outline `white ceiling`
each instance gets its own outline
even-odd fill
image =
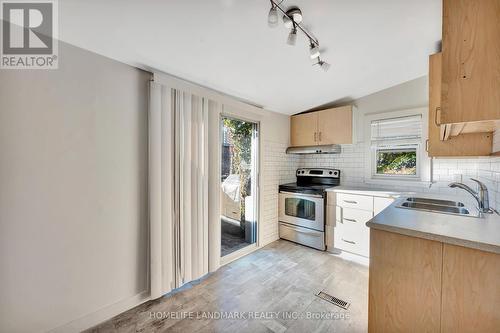
[[[338,100],[354,99],[427,74],[429,54],[434,53],[441,38],[441,0],[285,0],[284,6],[297,5],[302,9],[305,24],[318,39],[324,51],[323,58],[332,64],[329,72],[324,72],[312,64],[309,58],[307,40],[299,35],[295,48],[286,44],[288,30],[281,24],[273,30],[267,26],[267,15],[270,5],[269,0],[134,0],[59,0],[60,39],[67,42],[136,66],[156,69],[252,102],[267,109],[288,114],[292,114]]]

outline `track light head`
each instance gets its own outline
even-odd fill
[[[310,55],[311,59],[318,58],[320,56],[319,47],[319,46],[311,42],[310,45]]]
[[[318,57],[316,58],[314,58],[313,61],[314,61],[313,66],[315,65],[319,65],[319,66],[323,71],[327,72],[331,66],[330,64],[320,59],[322,58]]]
[[[283,16],[283,20],[285,27],[290,28],[292,28],[295,24],[299,24],[302,22],[303,18],[301,10],[297,7],[293,6],[294,7],[290,7],[286,12],[286,15]]]
[[[297,36],[297,30],[294,24],[293,27],[288,36],[287,43],[289,45],[294,46],[296,44]]]
[[[278,24],[278,14],[276,6],[272,2],[272,6],[268,14],[268,26],[273,28],[277,26]]]
[[[327,72],[331,66],[329,63],[325,62],[320,60],[318,63],[323,71]]]

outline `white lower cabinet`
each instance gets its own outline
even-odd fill
[[[374,197],[374,216],[378,214],[390,205],[394,200],[394,198],[390,197]]]
[[[365,224],[373,217],[373,213],[369,211],[359,210],[356,209],[339,207],[340,213],[336,218],[336,226],[334,230],[334,246],[339,249],[364,256],[368,257],[369,253],[369,229]]]
[[[344,251],[369,258],[369,251],[370,231],[366,224],[373,216],[378,214],[393,202],[395,198],[387,197],[379,197],[346,193],[336,193],[336,200],[327,201],[326,216],[326,239],[327,251],[337,253]],[[333,197],[333,193],[329,193],[328,199]],[[334,205],[329,204],[334,202]]]

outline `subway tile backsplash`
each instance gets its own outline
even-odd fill
[[[265,212],[268,221],[277,220],[277,193],[279,184],[295,180],[295,170],[300,167],[316,167],[335,168],[341,170],[341,184],[349,186],[374,187],[397,191],[408,191],[451,194],[470,203],[475,203],[474,199],[469,194],[462,190],[449,188],[448,183],[455,181],[460,181],[476,189],[476,184],[468,179],[476,178],[485,183],[488,188],[491,206],[496,209],[500,209],[500,157],[442,159],[433,159],[433,178],[434,182],[431,187],[413,186],[396,186],[365,183],[365,166],[368,161],[364,144],[342,145],[342,154],[308,155],[285,155],[286,145],[266,141],[264,148],[264,160],[263,181],[265,206],[269,206]],[[273,223],[269,223],[268,228],[278,228]],[[273,229],[271,235],[278,232]]]
[[[300,159],[298,155],[287,155],[286,152],[287,145],[282,143],[278,143],[270,141],[264,141],[262,145],[263,157],[261,174],[262,180],[262,220],[260,224],[261,231],[260,234],[261,238],[260,241],[261,245],[267,244],[279,238],[278,233],[278,185],[295,181],[295,172],[298,167]]]

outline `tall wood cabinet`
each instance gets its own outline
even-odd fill
[[[489,156],[492,150],[492,139],[493,135],[490,133],[474,133],[464,134],[457,136],[452,136],[445,141],[441,139],[444,134],[441,130],[445,128],[440,126],[437,120],[438,114],[441,107],[441,95],[442,77],[441,73],[442,65],[442,53],[438,53],[430,56],[429,61],[429,116],[428,145],[427,147],[429,156],[433,157],[464,156]]]
[[[344,106],[341,107],[295,115],[291,117],[291,124],[290,133],[291,145],[296,147],[303,146],[325,145],[332,144],[348,144],[353,143],[353,106]]]
[[[492,132],[500,125],[500,0],[443,0],[443,21],[442,66],[441,101],[439,108],[435,109],[435,120],[441,127],[441,140],[446,140],[454,136],[467,133]]]

